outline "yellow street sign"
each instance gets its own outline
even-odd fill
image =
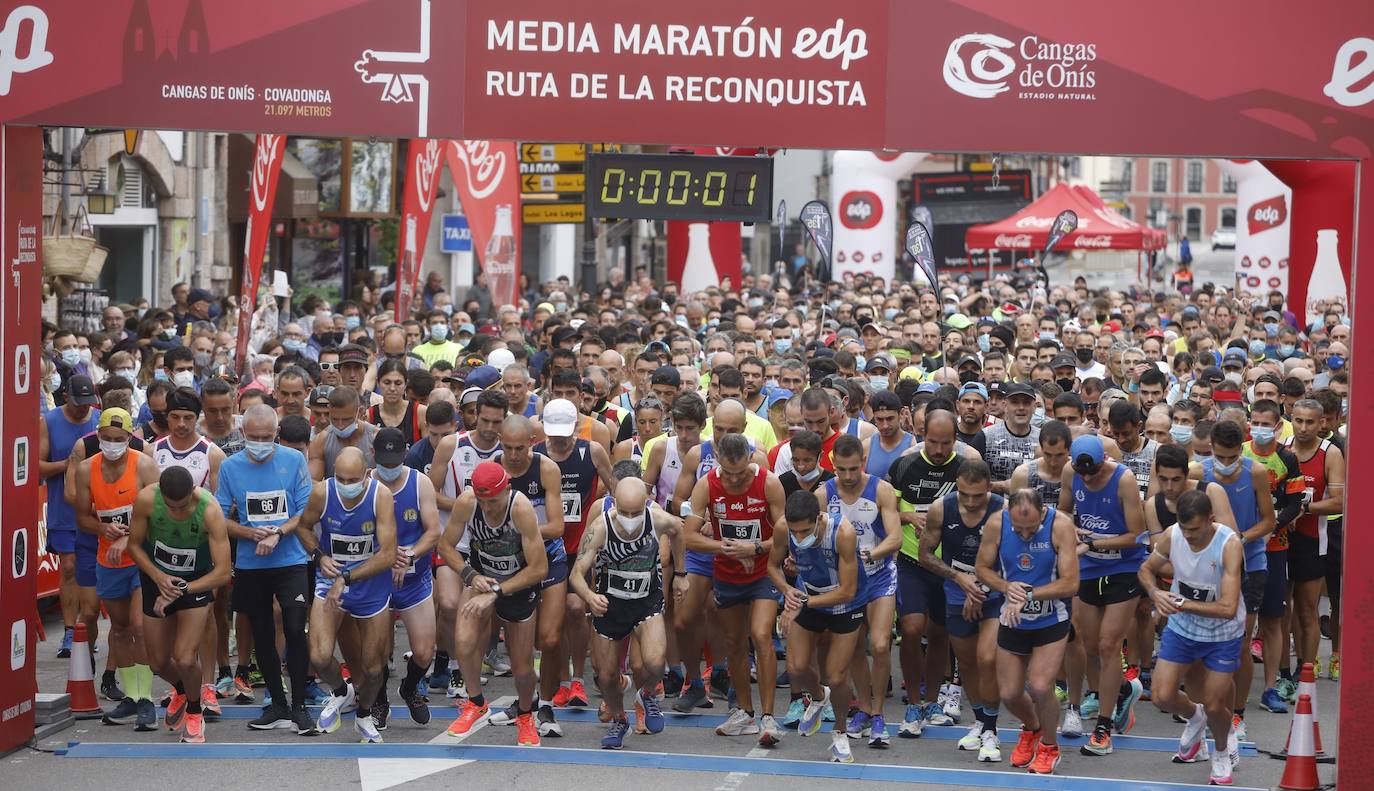
[[[530,174],[521,176],[521,187],[522,193],[541,193],[580,192],[584,190],[585,180],[585,174]]]
[[[546,204],[523,204],[522,209],[522,218],[524,223],[542,224],[563,223],[582,223],[585,218],[585,205],[581,203],[548,203]]]

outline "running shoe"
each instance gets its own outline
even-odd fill
[[[1248,731],[1246,727],[1245,722],[1242,716],[1233,714],[1231,732],[1236,735],[1237,741],[1248,741]]]
[[[1055,685],[1055,695],[1059,706],[1062,707],[1066,705],[1069,701],[1069,696],[1066,688],[1057,684]]]
[[[782,721],[783,727],[790,729],[796,729],[803,715],[807,705],[805,696],[791,700],[789,707]]]
[[[563,733],[561,726],[556,720],[552,706],[545,704],[539,706],[535,714],[535,722],[539,736],[562,737]]]
[[[846,733],[842,731],[832,731],[832,745],[830,749],[830,762],[845,763],[853,763],[854,759]]]
[[[214,684],[203,684],[201,692],[201,704],[204,716],[218,718],[222,716],[222,710],[219,703]]]
[[[226,674],[218,678],[215,685],[217,695],[220,697],[228,697],[234,694],[234,680],[232,674]]]
[[[780,742],[783,735],[783,729],[774,716],[770,714],[764,714],[760,720],[760,731],[759,742],[760,746],[770,747],[775,746]]]
[[[1296,701],[1297,689],[1296,683],[1291,679],[1280,676],[1276,681],[1275,688],[1282,700],[1289,705],[1293,705]]]
[[[804,711],[798,725],[799,734],[805,736],[813,736],[819,732],[822,724],[824,707],[829,704],[830,688],[823,686],[822,688],[824,697],[819,701],[808,695],[804,696],[805,706]]]
[[[775,679],[775,688],[790,688],[790,676],[788,671],[785,670],[778,674]]]
[[[552,705],[559,708],[567,707],[571,698],[571,690],[569,685],[561,684],[552,699]]]
[[[1223,753],[1218,752],[1211,760],[1211,771],[1208,784],[1213,785],[1229,786],[1233,784],[1231,763],[1227,756]]]
[[[680,696],[684,690],[685,679],[681,671],[676,666],[666,669],[663,680],[664,694],[665,698],[674,698]]]
[[[1092,720],[1097,716],[1100,708],[1100,702],[1097,692],[1088,692],[1082,699],[1079,709],[1082,718],[1086,720]]]
[[[1078,710],[1071,706],[1065,711],[1065,713],[1060,730],[1060,734],[1066,738],[1079,737],[1083,736],[1083,725],[1082,718]]]
[[[135,730],[142,732],[153,731],[158,729],[157,722],[156,707],[152,700],[138,700],[137,707],[137,715],[135,723]]]
[[[1035,757],[1028,768],[1029,773],[1051,775],[1058,766],[1061,760],[1061,751],[1058,745],[1048,745],[1041,743],[1036,748]]]
[[[1001,762],[1002,758],[1000,750],[1000,740],[995,730],[983,730],[980,737],[980,745],[977,760],[980,762]]]
[[[646,695],[643,689],[637,695],[639,704],[643,711],[643,715],[640,721],[649,734],[656,734],[662,732],[665,725],[664,717],[657,698],[653,695]],[[764,720],[772,720],[771,715],[766,715]]]
[[[407,707],[410,718],[417,724],[424,725],[430,721],[431,713],[428,704],[428,698],[416,690],[408,694],[402,693],[402,698]]]
[[[1082,755],[1097,756],[1105,756],[1113,753],[1112,741],[1110,729],[1104,726],[1095,728],[1089,741],[1080,747]]]
[[[828,723],[833,723],[836,719],[834,709],[832,703],[826,702],[822,711],[822,721]]]
[[[1239,737],[1234,727],[1228,735],[1226,754],[1233,769],[1237,768],[1240,762],[1239,743]]]
[[[1140,700],[1145,701],[1152,701],[1152,669],[1142,668],[1138,676],[1142,689]]]
[[[313,706],[323,706],[328,701],[329,693],[320,686],[317,680],[312,678],[307,681],[304,697],[306,705]]]
[[[319,734],[313,719],[305,706],[301,705],[289,710],[289,724],[277,727],[289,727],[296,735],[305,736],[314,736]]]
[[[629,730],[629,724],[625,718],[611,720],[608,729],[601,741],[601,745],[602,749],[610,749],[617,750],[623,747],[624,740]]]
[[[520,715],[517,719],[517,746],[523,746],[536,747],[540,746],[540,738],[533,713],[527,712]]]
[[[962,686],[951,683],[948,687],[942,707],[943,713],[950,718],[952,723],[958,723],[961,718]]]
[[[890,738],[884,718],[881,714],[873,715],[870,725],[870,738],[868,743],[870,748],[887,748],[890,744]]]
[[[1252,659],[1255,663],[1262,664],[1263,662],[1263,641],[1259,638],[1254,638],[1250,644],[1250,650]]]
[[[1327,670],[1327,677],[1334,682],[1338,682],[1340,678],[1340,655],[1337,653],[1333,653],[1330,658]]]
[[[684,688],[672,707],[674,711],[681,713],[688,713],[697,708],[712,708],[713,704],[703,686],[689,686]]]
[[[458,717],[446,728],[449,736],[461,736],[469,732],[474,725],[489,714],[490,709],[488,704],[484,702],[481,706],[476,705],[470,699],[466,700]]]
[[[139,714],[139,707],[136,701],[126,697],[112,710],[102,715],[102,722],[107,725],[122,725],[129,724],[135,721]]]
[[[1175,763],[1192,763],[1198,761],[1205,748],[1205,738],[1207,719],[1205,709],[1201,704],[1196,704],[1194,715],[1187,720],[1179,742],[1179,748],[1171,760]]]
[[[587,707],[589,699],[582,680],[579,678],[572,680],[570,687],[570,692],[567,706],[576,707]]]
[[[63,659],[70,658],[74,634],[73,628],[66,628],[59,648],[56,654],[56,658]]]
[[[201,744],[205,743],[204,725],[203,714],[188,713],[185,718],[185,728],[180,738],[181,743]]]
[[[1040,731],[1031,731],[1023,728],[1019,733],[1017,743],[1011,754],[1010,763],[1014,768],[1024,768],[1030,765],[1036,754],[1036,749],[1040,739]]]
[[[712,695],[722,699],[728,699],[731,689],[731,685],[729,675],[727,669],[723,667],[716,667],[711,670],[709,677],[709,688]]]
[[[488,652],[485,658],[486,664],[490,665],[493,676],[501,677],[510,675],[511,671],[511,665],[508,657],[503,649],[504,644]]]
[[[870,735],[871,721],[870,715],[862,710],[858,710],[852,716],[845,731],[848,737],[854,739],[859,739],[866,738]]]
[[[172,699],[165,708],[164,724],[168,731],[176,731],[183,726],[187,708],[187,700],[184,695],[174,694]]]
[[[344,695],[331,694],[330,698],[323,708],[317,720],[317,729],[324,733],[332,733],[338,730],[341,725],[343,714],[356,708],[356,698],[354,689],[351,684],[345,684],[346,691]]]
[[[388,726],[390,711],[389,701],[379,694],[370,710],[371,715],[379,731],[385,731]]]
[[[254,695],[253,688],[245,676],[239,675],[234,677],[233,686],[234,699],[237,704],[250,704],[254,702]]]
[[[255,730],[268,730],[292,727],[293,723],[292,711],[283,704],[278,703],[264,706],[259,717],[250,721],[248,727]]]
[[[720,725],[715,728],[715,734],[723,736],[755,735],[759,734],[760,730],[755,718],[751,716],[741,709],[735,707],[730,713],[726,720]]]
[[[923,730],[923,719],[922,708],[917,704],[908,704],[905,708],[903,720],[899,726],[898,734],[899,738],[919,738]]]
[[[1330,615],[1322,615],[1319,619],[1319,629],[1322,639],[1329,640],[1331,635],[1330,632]]]
[[[448,687],[451,674],[448,671],[448,658],[444,655],[437,655],[433,667],[433,669],[428,680],[428,687],[433,692],[445,692]]]
[[[460,699],[466,699],[468,696],[461,671],[455,667],[450,672],[445,695],[449,698]]]
[[[981,745],[981,738],[983,730],[983,723],[980,721],[975,721],[966,734],[957,741],[957,749],[964,751],[970,751],[979,750]]]
[[[100,693],[106,700],[117,703],[126,697],[123,691],[118,686],[115,673],[107,670],[103,673],[100,688]]]
[[[488,724],[493,725],[514,726],[517,718],[519,714],[518,701],[513,703],[505,709],[498,711],[492,712],[488,719]]]
[[[956,722],[944,712],[943,707],[938,702],[926,703],[924,709],[924,717],[926,725],[939,726],[952,726]]]
[[[373,716],[370,713],[363,716],[355,716],[355,731],[360,736],[359,743],[382,743],[383,739]]]
[[[1137,679],[1132,679],[1127,682],[1129,686],[1129,691],[1116,710],[1113,720],[1113,724],[1117,733],[1128,734],[1135,724],[1134,706],[1140,699],[1143,689],[1141,682]]]

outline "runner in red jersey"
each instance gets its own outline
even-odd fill
[[[1305,484],[1304,501],[1294,529],[1289,534],[1289,579],[1293,586],[1293,628],[1299,667],[1306,662],[1317,664],[1320,641],[1318,603],[1326,573],[1327,534],[1327,516],[1343,513],[1344,509],[1346,466],[1341,450],[1329,441],[1321,438],[1323,411],[1320,403],[1312,399],[1303,399],[1294,403],[1290,416],[1294,432],[1289,446],[1297,458]]]
[[[780,741],[782,730],[773,714],[776,659],[772,645],[773,628],[781,598],[767,576],[767,556],[771,549],[774,524],[783,521],[785,495],[778,477],[752,463],[749,442],[740,434],[722,436],[716,450],[719,465],[694,484],[689,509],[683,508],[689,549],[713,554],[713,590],[720,628],[725,638],[731,679],[739,705],[715,731],[724,736],[760,734],[760,743],[768,747]],[[751,637],[754,643],[763,720],[756,720],[752,705],[748,650]],[[708,539],[701,529],[709,518],[711,528]]]

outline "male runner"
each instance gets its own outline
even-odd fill
[[[1022,722],[1021,734],[1011,756],[1011,765],[1038,774],[1053,774],[1061,759],[1056,730],[1059,709],[1054,682],[1061,667],[1070,627],[1068,601],[1078,589],[1077,539],[1071,519],[1046,504],[1038,491],[1018,488],[1007,497],[1004,509],[993,517],[995,529],[983,531],[976,564],[976,576],[981,583],[1004,597],[997,637],[997,682],[1001,703]]]
[[[1003,421],[984,430],[985,444],[984,457],[992,473],[992,492],[1004,495],[1009,489],[1007,482],[1017,466],[1034,458],[1038,450],[1039,433],[1040,429],[1032,425],[1031,419],[1036,407],[1036,394],[1031,385],[1013,382],[1002,387],[1001,391],[1005,398]]]
[[[319,482],[334,475],[334,466],[341,451],[350,447],[359,450],[363,455],[365,468],[369,469],[375,466],[373,455],[373,444],[378,427],[359,418],[360,403],[358,391],[348,385],[333,388],[330,393],[329,427],[311,440],[308,455],[310,473],[313,480]]]
[[[901,419],[903,410],[900,398],[893,392],[885,390],[873,394],[869,401],[874,425],[878,428],[876,434],[864,442],[863,448],[866,460],[864,470],[868,475],[887,480],[891,468],[896,460],[914,444],[915,437],[901,427]]]
[[[1012,474],[1008,484],[1008,491],[1014,492],[1024,488],[1034,489],[1040,496],[1044,505],[1056,507],[1059,501],[1065,467],[1068,461],[1071,433],[1069,426],[1058,420],[1050,420],[1041,427],[1039,439],[1040,452],[1038,457],[1019,465]]]
[[[1304,502],[1294,528],[1289,534],[1289,575],[1293,588],[1293,627],[1298,667],[1307,662],[1318,664],[1320,639],[1318,605],[1322,584],[1325,579],[1326,517],[1343,513],[1345,500],[1346,462],[1340,447],[1321,437],[1324,412],[1320,403],[1313,399],[1302,399],[1294,403],[1290,416],[1294,433],[1288,445],[1297,458],[1305,483]]]
[[[172,729],[183,728],[182,743],[205,743],[202,701],[200,697],[201,663],[214,658],[197,656],[206,624],[213,620],[210,606],[215,592],[227,583],[232,569],[226,524],[221,509],[210,492],[195,485],[190,473],[178,465],[163,470],[157,486],[144,487],[135,501],[130,527],[128,551],[140,571],[140,588],[147,593],[142,602],[144,643],[152,670],[173,685],[176,692],[167,712],[167,723]]]

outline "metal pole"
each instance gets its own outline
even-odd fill
[[[595,231],[593,220],[590,214],[586,209],[584,196],[584,212],[582,254],[582,276],[582,290],[594,297],[596,290],[596,254]]]
[[[71,215],[70,199],[71,195],[70,175],[72,168],[72,149],[71,128],[63,127],[61,131],[62,175],[60,190],[61,211],[58,213],[64,223]],[[66,230],[59,226],[56,230],[58,234],[63,234]]]

